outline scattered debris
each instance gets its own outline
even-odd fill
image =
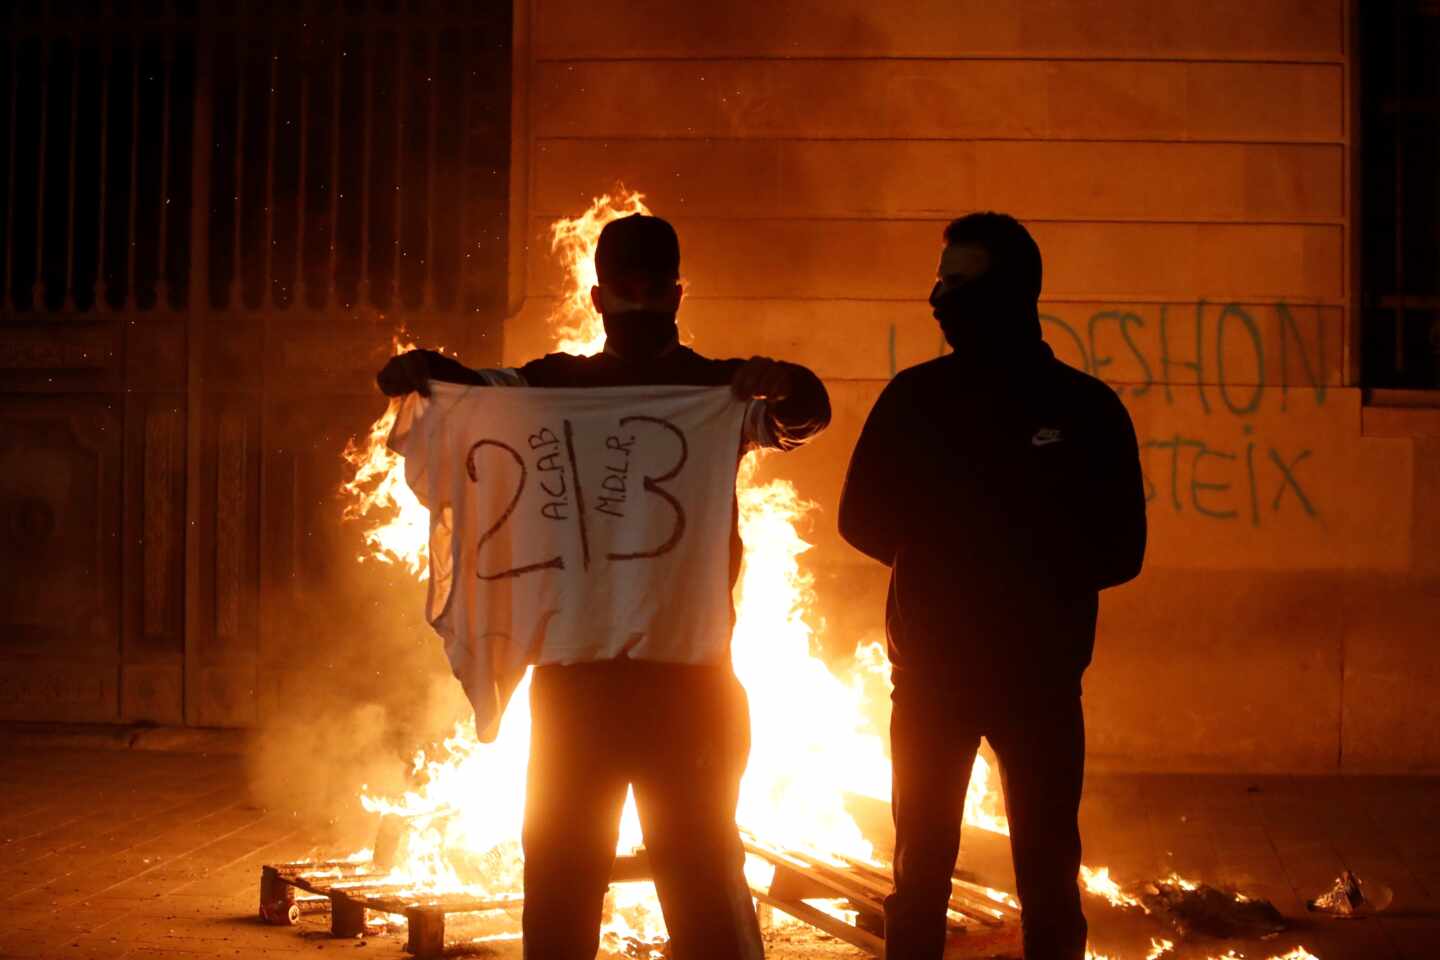
[[[1389,905],[1393,895],[1389,889],[1384,887],[1374,888],[1360,880],[1353,872],[1345,870],[1327,891],[1306,902],[1307,910],[1338,917],[1356,917],[1365,916],[1382,910]]]
[[[604,944],[612,953],[616,953],[631,960],[668,960],[671,956],[671,941],[664,939],[649,941],[632,936],[621,938],[614,935],[606,935]]]
[[[1353,916],[1363,911],[1366,905],[1366,900],[1356,876],[1346,869],[1336,880],[1330,889],[1321,895],[1306,902],[1307,910],[1338,916]]]
[[[1165,920],[1185,940],[1200,937],[1223,939],[1268,937],[1287,929],[1287,923],[1279,911],[1269,901],[1251,898],[1237,892],[1224,890],[1206,884],[1193,882],[1173,874],[1167,878],[1146,884],[1140,889],[1139,899],[1149,913]]]

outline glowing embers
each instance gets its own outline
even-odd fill
[[[1247,954],[1233,947],[1215,953],[1201,945],[1208,941],[1228,939],[1269,940],[1289,926],[1271,903],[1231,890],[1225,890],[1172,873],[1158,880],[1123,886],[1110,876],[1109,868],[1081,867],[1081,889],[1118,909],[1134,911],[1167,923],[1181,942],[1162,937],[1152,937],[1146,960],[1180,957],[1202,960],[1261,960],[1319,960],[1301,946],[1282,954]],[[1128,960],[1134,953],[1110,953],[1087,949],[1086,960]]]
[[[1081,882],[1084,889],[1093,895],[1103,898],[1113,906],[1120,908],[1137,908],[1144,909],[1139,898],[1125,892],[1111,876],[1108,867],[1091,868],[1083,864],[1080,869]]]
[[[1136,909],[1165,921],[1184,939],[1203,937],[1222,939],[1242,937],[1268,937],[1287,929],[1287,923],[1277,909],[1268,901],[1252,898],[1234,890],[1225,890],[1188,879],[1173,872],[1166,877],[1124,888],[1111,877],[1107,867],[1094,869],[1081,865],[1081,883],[1085,891],[1120,909]]]

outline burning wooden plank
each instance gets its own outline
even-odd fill
[[[840,863],[829,863],[821,855],[776,847],[747,834],[744,838],[746,851],[776,866],[776,873],[769,890],[751,889],[756,899],[877,956],[883,953],[884,898],[891,890],[891,876],[883,866],[849,857],[835,857]],[[994,898],[984,889],[956,878],[952,892],[950,934],[946,950],[947,959],[1018,954],[1020,935],[1018,908]],[[846,900],[857,913],[856,923],[847,923],[805,901],[817,898]]]
[[[320,861],[271,865],[261,869],[261,916],[273,923],[295,923],[300,915],[295,890],[306,891],[330,907],[332,936],[352,937],[365,933],[368,913],[404,915],[408,927],[407,951],[419,957],[439,956],[446,948],[446,920],[449,915],[518,910],[523,904],[522,895],[474,895],[463,892],[433,892],[397,882],[374,862]],[[751,887],[756,900],[876,956],[883,954],[884,897],[890,892],[891,876],[885,866],[851,857],[826,857],[816,853],[783,848],[744,834],[745,851],[776,867],[769,888]],[[1003,895],[956,878],[951,899],[951,935],[946,956],[954,959],[1012,954],[1019,944],[1018,910]],[[650,879],[649,860],[644,850],[615,859],[612,884]],[[856,913],[854,922],[830,914],[810,900],[842,901]]]
[[[418,889],[412,884],[399,882],[373,862],[334,860],[286,863],[262,867],[260,889],[260,917],[275,925],[294,925],[303,913],[329,911],[332,937],[351,938],[365,933],[369,915],[375,913],[406,917],[408,931],[407,950],[419,957],[440,956],[445,946],[446,916],[517,910],[524,904],[521,894],[481,895],[459,891],[445,892]],[[617,857],[612,873],[612,883],[649,879],[649,859],[641,850],[633,855]],[[297,889],[313,896],[306,901],[296,896]]]

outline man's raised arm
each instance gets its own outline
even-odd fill
[[[736,372],[731,385],[735,395],[746,400],[765,400],[763,407],[765,422],[752,431],[755,440],[762,445],[783,450],[790,450],[802,445],[824,430],[830,423],[831,409],[828,393],[819,377],[807,368],[800,365],[763,357],[755,357],[741,365]]]
[[[378,386],[385,395],[393,397],[415,392],[429,397],[431,380],[478,386],[494,383],[486,375],[436,351],[416,349],[392,357],[376,376]]]

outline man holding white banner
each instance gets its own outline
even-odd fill
[[[599,239],[592,301],[605,320],[606,349],[594,358],[553,354],[514,369],[476,371],[429,350],[394,357],[377,379],[392,397],[414,392],[402,408],[390,444],[406,458],[406,480],[432,514],[431,585],[427,612],[474,707],[481,739],[493,738],[510,693],[532,663],[532,735],[524,830],[526,958],[594,958],[627,785],[633,786],[656,885],[676,958],[759,958],[763,952],[733,815],[749,748],[748,706],[730,665],[731,593],[742,559],[734,488],[738,458],[754,445],[791,450],[826,428],[831,411],[821,380],[804,367],[767,359],[712,361],[679,344],[675,318],[681,298],[678,239],[669,223],[639,214],[608,223]]]

